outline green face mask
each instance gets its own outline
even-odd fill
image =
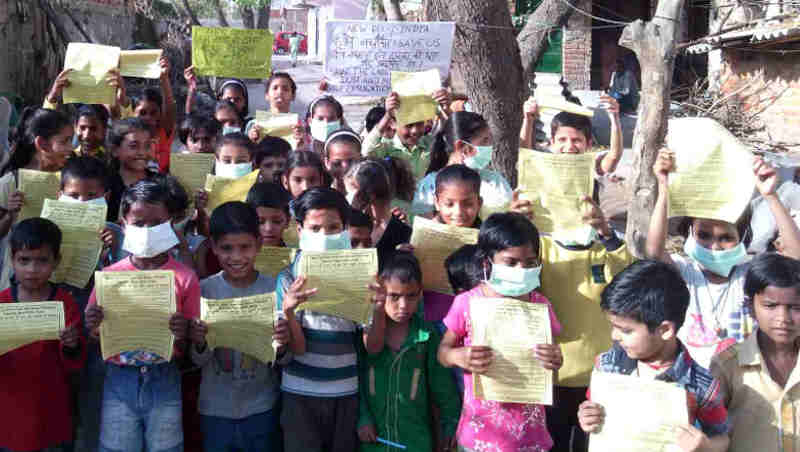
[[[475,170],[480,170],[486,168],[491,163],[493,154],[493,146],[477,146],[467,143],[476,150],[476,155],[464,158],[464,164],[468,167]]]

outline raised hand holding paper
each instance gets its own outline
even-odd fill
[[[163,53],[163,49],[150,49],[146,50],[120,51],[120,75],[128,77],[139,77],[143,78],[156,79],[160,78],[161,73],[161,69],[159,65],[159,60]]]
[[[406,125],[435,118],[438,106],[436,102],[432,97],[433,93],[441,88],[441,82],[438,69],[433,69],[423,72],[391,72],[391,79],[392,91],[398,93],[400,100],[400,105],[395,114],[399,125]]]
[[[84,43],[69,43],[65,55],[64,69],[74,69],[69,75],[70,84],[63,91],[63,103],[114,104],[117,89],[110,85],[107,79],[110,71],[118,67],[120,56],[120,49],[116,47]]]

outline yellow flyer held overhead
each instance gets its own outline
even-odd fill
[[[581,198],[585,196],[592,196],[594,185],[594,171],[596,155],[592,153],[580,154],[555,154],[520,148],[518,162],[518,188],[520,192],[520,198],[531,201],[533,213],[538,231],[546,233],[582,229],[585,225],[582,218],[589,206]]]
[[[396,112],[396,119],[401,126],[435,118],[438,106],[435,100],[431,97],[433,93],[441,88],[441,81],[438,69],[432,69],[424,72],[391,72],[391,89],[399,95],[400,105]]]
[[[447,257],[463,245],[477,243],[479,229],[465,228],[442,224],[435,221],[418,216],[415,217],[410,244],[414,246],[414,254],[419,260],[423,276],[423,287],[426,289],[449,294],[453,293],[444,264]]]
[[[161,72],[159,61],[163,53],[163,49],[150,49],[146,50],[120,51],[120,75],[128,77],[139,77],[143,78],[156,79],[160,78]]]
[[[666,146],[675,153],[675,172],[669,175],[669,217],[686,216],[711,219],[734,223],[739,219],[751,200],[755,187],[755,177],[753,173],[753,154],[741,142],[719,123],[709,118],[681,118],[669,120]]]
[[[59,301],[44,301],[40,302],[30,302],[0,303],[0,356],[14,349],[42,340],[59,340],[59,332],[65,328],[65,318],[63,302]]]
[[[279,137],[287,141],[291,145],[292,149],[296,149],[297,145],[297,141],[294,137],[294,127],[298,124],[299,118],[298,114],[294,113],[273,113],[265,111],[256,111],[255,124],[261,128],[261,133],[260,138],[267,136]]]
[[[24,203],[17,217],[18,222],[28,218],[40,217],[45,198],[46,199],[57,199],[60,188],[61,177],[60,172],[48,172],[25,169],[19,169],[17,177],[18,190],[24,194]]]
[[[233,349],[253,357],[266,364],[274,360],[274,351],[272,346],[273,322],[273,315],[276,302],[276,294],[272,292],[253,296],[227,299],[213,299],[201,298],[201,319],[208,324],[207,342],[209,348],[223,347]]]
[[[195,71],[198,76],[205,76],[210,75],[224,77],[251,78],[268,78],[271,72],[271,61],[273,45],[273,35],[269,30],[255,29],[223,28],[216,28],[193,26],[192,31],[192,61],[195,67]]]
[[[167,361],[172,358],[174,338],[169,328],[170,317],[176,312],[176,300],[174,271],[130,271],[114,272],[104,271],[95,273],[95,291],[98,305],[103,307],[104,318],[100,326],[101,351],[104,361],[123,352],[143,350],[153,353]]]
[[[99,104],[113,104],[116,96],[116,89],[110,85],[107,78],[110,71],[118,67],[120,56],[120,49],[116,47],[84,43],[69,43],[66,51],[64,69],[73,69],[68,78],[71,84],[63,89],[63,100],[65,104],[72,103]]]
[[[277,278],[278,273],[292,263],[296,255],[297,250],[293,248],[266,246],[264,245],[256,257],[255,264],[255,269],[261,273]]]
[[[473,374],[473,390],[476,398],[504,402],[553,405],[553,372],[544,368],[533,356],[533,347],[537,344],[552,344],[552,338],[548,308],[546,304],[519,301],[514,299],[494,298],[473,298],[469,305],[473,345],[485,345],[491,347],[493,354],[493,360],[488,370],[483,374]]]
[[[205,188],[207,177],[211,172],[214,167],[215,154],[211,153],[170,153],[170,172],[181,184],[187,192],[192,197],[197,190]]]
[[[256,170],[240,178],[236,179],[224,178],[209,174],[206,179],[205,190],[209,193],[207,211],[211,212],[217,207],[225,202],[234,201],[245,201],[247,194],[252,186],[257,182],[260,170]]]
[[[619,451],[624,452],[680,451],[676,444],[678,426],[687,425],[689,421],[686,390],[676,384],[628,375],[593,372],[590,387],[592,401],[601,405],[605,412],[605,419],[601,432],[590,435],[589,452]]]
[[[305,288],[317,288],[318,292],[307,301],[300,305],[300,308],[345,318],[361,323],[367,323],[371,306],[368,297],[369,291],[368,286],[374,279],[378,272],[377,249],[361,249],[315,252],[301,252],[298,275],[307,277]]]
[[[78,288],[86,287],[96,268],[104,243],[99,239],[99,234],[105,226],[107,208],[106,204],[92,204],[80,202],[62,202],[50,199],[45,199],[41,216],[54,222],[62,231],[61,260],[58,267],[49,280],[56,283],[65,283]]]

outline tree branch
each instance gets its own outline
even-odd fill
[[[57,33],[64,43],[67,43],[71,41],[59,18],[57,16],[51,6],[47,0],[38,0],[38,4],[47,17],[49,22],[52,24]]]
[[[70,18],[72,23],[81,34],[87,42],[92,43],[94,42],[90,36],[70,10],[70,8],[62,7],[61,10]]]
[[[535,11],[528,16],[527,22],[517,37],[525,77],[528,79],[539,60],[544,53],[549,42],[548,37],[550,32],[558,29],[567,23],[573,11],[565,2],[558,0],[544,0]]]
[[[194,25],[200,26],[201,24],[198,18],[191,5],[190,5],[188,0],[182,0],[183,5],[192,22],[193,26]]]

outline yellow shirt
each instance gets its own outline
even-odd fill
[[[614,276],[635,260],[624,245],[612,252],[608,252],[602,243],[596,241],[587,249],[571,250],[557,244],[550,237],[541,237],[541,253],[543,264],[541,275],[541,291],[551,302],[563,329],[556,342],[560,344],[564,359],[563,367],[559,370],[557,385],[568,387],[588,387],[596,356],[608,350],[611,346],[611,329],[606,317],[600,308],[600,296],[602,291]]]
[[[712,359],[711,370],[715,378],[719,380],[724,395],[732,430],[729,452],[800,452],[800,370],[797,365],[792,371],[785,388],[781,388],[772,378],[762,356],[757,340],[757,334],[753,333],[742,342],[721,352]]]

